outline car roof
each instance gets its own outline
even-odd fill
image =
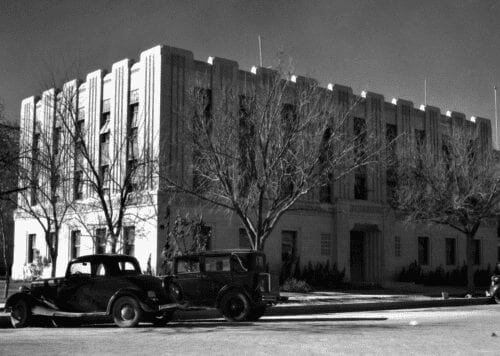
[[[71,260],[70,262],[79,262],[83,261],[85,262],[106,261],[136,261],[136,258],[132,256],[120,254],[95,254],[93,255],[86,255],[77,257]]]
[[[250,249],[220,249],[218,250],[213,250],[203,251],[192,253],[189,254],[176,256],[177,257],[189,256],[202,255],[228,255],[234,253],[250,253],[263,254],[263,252]]]

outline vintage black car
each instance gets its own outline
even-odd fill
[[[166,277],[164,282],[170,295],[178,302],[186,303],[190,306],[212,307],[219,308],[226,320],[231,321],[256,321],[264,314],[267,306],[276,303],[279,298],[278,293],[271,293],[271,279],[270,274],[266,272],[266,259],[263,253],[250,250],[219,250],[174,257],[172,275]]]
[[[49,319],[58,324],[83,318],[102,317],[113,320],[118,327],[133,327],[142,321],[152,322],[157,325],[165,324],[170,320],[178,304],[172,301],[165,289],[160,278],[142,274],[139,264],[134,257],[123,255],[89,255],[76,258],[69,262],[65,277],[37,280],[31,283],[31,287],[21,287],[19,292],[10,296],[6,302],[6,311],[11,313],[11,324],[16,328],[27,326],[37,319]]]

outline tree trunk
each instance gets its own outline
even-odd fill
[[[10,282],[10,278],[9,267],[11,266],[7,266],[7,263],[6,265],[5,282],[4,295],[4,299],[7,299],[9,292]]]
[[[51,270],[51,277],[54,278],[56,274],[57,258],[58,257],[57,254],[53,253],[55,254],[51,254],[51,261],[52,265]]]
[[[110,234],[110,239],[111,239],[110,243],[111,247],[111,252],[112,254],[116,254],[116,252],[118,236],[113,235],[115,234]]]
[[[474,269],[473,271],[474,263],[474,235],[470,233],[466,234],[466,254],[467,276],[467,292],[472,295],[474,292]]]

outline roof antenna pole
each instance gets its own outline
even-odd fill
[[[263,67],[262,54],[262,50],[261,37],[259,33],[258,37],[259,47],[259,59],[260,67]]]

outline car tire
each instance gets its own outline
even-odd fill
[[[120,327],[127,328],[134,327],[138,325],[142,318],[143,312],[138,302],[134,297],[124,296],[117,299],[113,305],[112,312],[112,316],[115,324]]]
[[[10,314],[11,325],[15,328],[21,328],[29,326],[32,318],[31,307],[25,299],[18,299],[14,304],[12,308],[11,315]]]
[[[151,318],[151,321],[153,325],[158,327],[162,327],[169,323],[173,318],[175,311],[176,310],[170,310],[164,312],[160,314],[153,315]]]
[[[250,306],[250,302],[246,295],[241,292],[237,291],[229,291],[221,298],[220,308],[224,318],[228,321],[235,322],[246,321],[249,315],[251,310]]]
[[[261,306],[253,307],[250,312],[250,313],[247,318],[248,321],[256,321],[260,319],[264,314],[266,310],[266,306],[264,305]]]

